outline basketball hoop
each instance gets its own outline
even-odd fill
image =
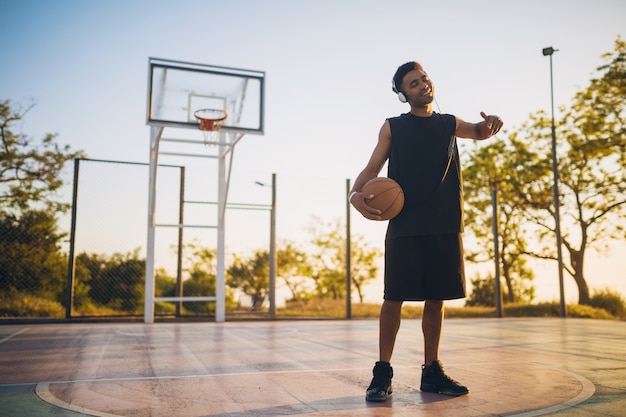
[[[208,109],[200,109],[194,112],[194,115],[199,122],[199,129],[203,131],[205,139],[205,144],[209,145],[209,136],[214,140],[210,142],[216,142],[217,132],[220,129],[222,122],[229,116],[225,110],[206,108]]]

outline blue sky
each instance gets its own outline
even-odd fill
[[[248,136],[237,146],[230,193],[231,201],[268,203],[268,191],[253,184],[257,180],[269,182],[272,171],[277,173],[279,184],[279,236],[293,240],[301,238],[312,213],[326,218],[343,217],[345,179],[356,177],[372,151],[379,128],[385,118],[407,110],[391,93],[390,80],[397,66],[409,60],[421,61],[434,81],[440,109],[471,121],[479,119],[479,111],[501,115],[507,129],[515,129],[533,112],[550,109],[549,61],[540,51],[548,45],[560,50],[553,55],[555,106],[568,105],[573,94],[586,86],[605,52],[611,51],[618,35],[626,36],[626,2],[619,0],[488,1],[401,1],[335,0],[297,1],[99,0],[1,0],[0,5],[0,39],[4,40],[0,62],[0,98],[20,103],[32,98],[38,103],[22,122],[21,130],[36,139],[51,131],[59,134],[57,140],[94,158],[148,162],[149,128],[145,123],[148,56],[161,58],[266,71],[266,135]],[[372,242],[381,243],[385,226],[353,217],[353,228]],[[251,230],[241,232],[233,224],[231,236],[245,233],[247,243],[265,242],[267,234]],[[608,256],[609,269],[602,277],[626,266],[618,249]],[[162,160],[167,163],[199,164],[195,161]],[[546,297],[559,294],[551,285]],[[216,184],[209,178],[207,189]],[[608,264],[605,257],[597,265]]]

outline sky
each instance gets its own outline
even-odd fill
[[[34,138],[57,132],[57,141],[92,158],[120,161],[149,162],[149,128],[146,124],[148,61],[151,57],[262,71],[266,73],[265,135],[247,135],[235,148],[228,202],[270,204],[270,190],[255,184],[255,180],[270,184],[272,172],[277,174],[277,230],[278,240],[305,241],[314,215],[325,221],[345,220],[346,179],[354,180],[367,161],[376,142],[378,130],[385,119],[408,110],[391,92],[391,79],[398,65],[413,60],[421,62],[435,84],[438,109],[470,121],[479,121],[481,111],[502,116],[506,130],[491,140],[506,140],[506,132],[517,129],[533,112],[550,109],[550,66],[541,49],[551,46],[559,50],[553,55],[554,99],[556,108],[568,105],[575,93],[585,87],[618,36],[626,37],[626,3],[621,0],[478,1],[332,0],[298,1],[102,0],[0,0],[0,99],[18,103],[37,102],[21,123],[20,131]],[[89,186],[113,202],[117,187],[107,191],[106,180],[137,183],[140,190],[117,216],[139,227],[137,242],[124,234],[124,250],[145,245],[145,223],[136,217],[147,211],[147,178],[143,173],[125,174],[109,169]],[[227,244],[232,251],[267,245],[268,214],[262,213],[228,213]],[[607,255],[588,259],[587,274],[592,289],[610,286],[626,294],[621,271],[626,270],[626,248],[618,243]],[[189,187],[191,198],[211,199],[217,182],[216,166],[205,161],[162,158],[158,162],[189,167],[188,178],[197,172],[196,188]],[[386,223],[366,221],[352,211],[352,232],[381,247]],[[538,298],[558,299],[557,271],[552,265],[539,265]],[[158,191],[164,218],[173,216],[170,204],[177,192],[165,173]],[[109,226],[102,224],[82,239],[90,250],[103,250],[113,242],[103,237]],[[370,300],[380,300],[380,279],[371,288]],[[567,277],[566,298],[577,298],[571,278]],[[95,203],[88,228],[102,220]]]

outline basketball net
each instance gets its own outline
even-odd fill
[[[217,146],[219,142],[219,128],[211,130],[206,130],[202,129],[204,138],[204,146]]]

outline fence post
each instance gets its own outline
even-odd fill
[[[74,293],[75,256],[75,243],[76,225],[77,203],[78,184],[79,174],[79,165],[80,159],[75,157],[74,162],[74,172],[71,216],[70,237],[69,247],[68,264],[67,286],[66,293],[66,319],[70,319],[72,316]]]
[[[499,255],[499,234],[498,227],[497,194],[497,188],[494,182],[491,191],[492,203],[493,221],[492,221],[494,240],[494,249],[495,271],[495,283],[494,288],[496,312],[497,317],[502,318],[503,316],[503,301],[500,276]]]
[[[175,296],[178,297],[183,297],[182,265],[183,249],[184,242],[183,237],[185,193],[185,167],[180,166],[180,180],[179,203],[179,216],[178,239],[177,264],[177,272]],[[183,302],[181,301],[176,302],[175,317],[180,317],[182,313]]]
[[[270,220],[270,237],[269,260],[269,314],[271,319],[276,319],[276,272],[277,264],[276,241],[276,183],[276,173],[272,173],[272,190]]]
[[[346,318],[351,320],[351,228],[350,219],[351,209],[351,205],[348,199],[349,194],[351,188],[350,179],[346,179],[346,193],[345,200],[347,205],[346,212]]]

